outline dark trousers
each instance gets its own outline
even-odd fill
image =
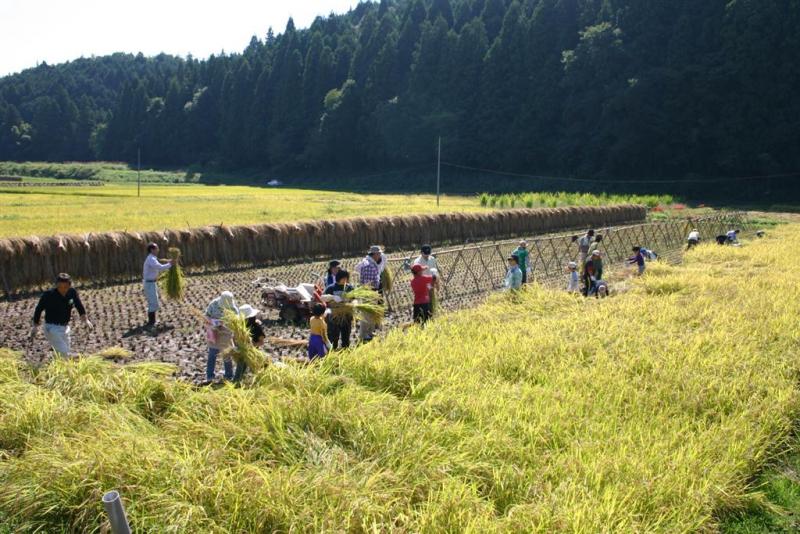
[[[432,317],[431,307],[430,303],[426,304],[413,304],[413,320],[418,323],[423,324]]]
[[[527,267],[520,270],[522,270],[522,284],[526,284],[527,282]]]
[[[340,345],[340,339],[341,341],[341,348],[345,349],[349,347],[352,327],[352,320],[340,323],[332,319],[328,321],[328,335],[334,349],[338,349]]]

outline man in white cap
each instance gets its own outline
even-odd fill
[[[359,274],[359,280],[361,285],[368,287],[376,291],[380,292],[381,288],[381,274],[386,264],[386,259],[380,246],[375,245],[371,246],[367,255],[356,267]],[[359,325],[359,337],[362,342],[368,342],[373,338],[376,325],[370,321],[362,319]]]
[[[86,311],[77,292],[72,286],[71,277],[65,273],[60,273],[57,278],[55,287],[45,292],[40,299],[35,309],[30,336],[32,340],[39,328],[42,312],[45,316],[44,334],[56,354],[63,357],[69,356],[71,352],[71,341],[69,324],[73,307],[77,310],[80,317],[86,327],[91,330],[93,326],[86,315]]]
[[[150,329],[154,328],[156,323],[156,314],[160,308],[160,301],[158,285],[158,279],[161,272],[169,269],[172,265],[172,260],[160,261],[157,256],[160,247],[155,243],[150,243],[147,248],[148,254],[143,266],[143,289],[147,302],[148,321],[146,327]]]

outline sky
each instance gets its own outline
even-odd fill
[[[296,27],[307,28],[316,16],[345,12],[359,4],[357,0],[73,0],[0,0],[0,76],[14,73],[42,62],[54,64],[81,57],[99,56],[116,52],[143,53],[148,56],[164,53],[182,56],[191,54],[198,59],[221,51],[242,52],[254,34],[263,39],[271,25],[276,33],[282,33],[289,18],[293,16]]]

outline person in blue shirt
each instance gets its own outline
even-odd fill
[[[505,290],[518,290],[521,288],[523,279],[522,272],[519,266],[519,261],[518,256],[512,255],[508,257],[508,269],[504,284]]]
[[[327,288],[335,284],[336,280],[337,273],[341,270],[341,261],[337,260],[333,260],[329,262],[329,266],[326,273],[324,283],[324,287]]]
[[[641,247],[635,246],[632,250],[635,255],[628,259],[628,263],[632,265],[635,264],[638,266],[638,274],[640,275],[644,274],[646,267],[645,255],[642,251]]]

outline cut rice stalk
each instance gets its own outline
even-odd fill
[[[122,347],[116,346],[104,349],[100,351],[94,355],[103,359],[110,360],[125,360],[130,359],[133,355],[133,353],[127,349]]]
[[[381,287],[385,292],[391,292],[393,286],[394,276],[389,268],[385,268],[381,273],[380,277]]]
[[[224,356],[232,358],[237,364],[244,363],[248,368],[254,372],[259,370],[264,366],[266,359],[264,354],[257,348],[253,345],[251,337],[250,330],[244,317],[229,310],[224,311],[223,325],[232,333],[234,347],[225,351]]]
[[[161,285],[166,294],[170,299],[177,300],[182,300],[185,290],[185,281],[183,272],[180,263],[181,252],[177,247],[172,247],[168,249],[169,258],[173,261],[171,268],[161,277]]]

